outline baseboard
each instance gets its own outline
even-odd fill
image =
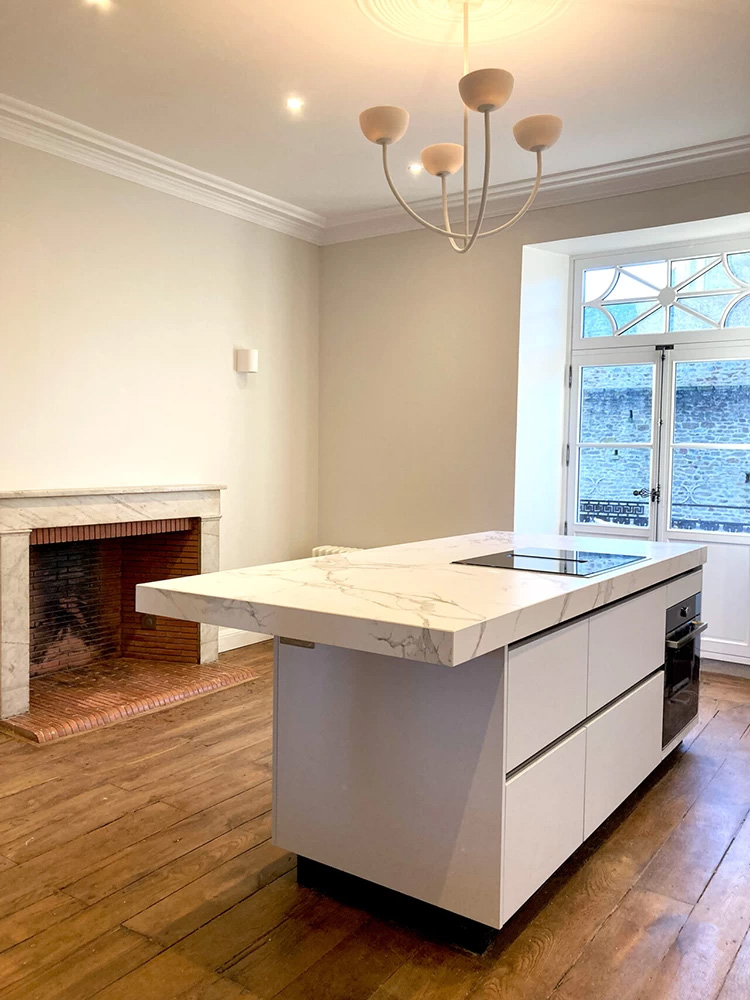
[[[708,674],[712,673],[736,676],[750,679],[750,665],[724,660],[723,662],[713,658],[710,661],[702,660],[701,665],[701,671]]]
[[[268,640],[270,636],[264,634],[252,632],[226,627],[220,627],[219,632],[219,653],[264,641]]]

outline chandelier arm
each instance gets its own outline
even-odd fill
[[[447,178],[445,174],[441,174],[441,185],[442,207],[444,223],[447,230],[452,231],[451,226],[447,198]],[[454,250],[459,251],[460,247],[452,237],[449,241],[451,246]]]
[[[450,238],[460,237],[464,239],[468,238],[467,234],[457,233],[443,229],[438,226],[434,225],[421,217],[413,210],[399,193],[391,176],[388,165],[387,154],[388,144],[382,144],[384,173],[389,186],[396,200],[407,213],[422,226],[432,231]]]
[[[464,232],[468,234],[470,225],[469,198],[469,110],[464,104],[463,111],[463,200],[464,222]],[[469,72],[469,4],[464,2],[463,13],[463,76]]]
[[[480,235],[479,231],[484,220],[487,205],[491,162],[490,111],[484,111],[485,153],[484,169],[481,198],[478,213],[473,232],[464,245],[456,250],[457,253],[464,254],[470,250]]]
[[[542,151],[536,151],[537,163],[537,170],[535,182],[530,194],[527,200],[517,214],[500,226],[479,234],[480,238],[494,235],[510,227],[522,218],[530,208],[535,199],[539,189],[542,177]]]

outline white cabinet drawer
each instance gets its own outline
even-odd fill
[[[663,672],[659,672],[611,707],[587,725],[584,837],[588,837],[621,803],[660,762],[664,681]]]
[[[506,783],[502,884],[502,921],[506,921],[573,852],[583,842],[584,789],[585,785],[586,735],[584,727],[567,739],[530,764]]]
[[[666,605],[666,588],[662,587],[597,614],[590,619],[589,642],[588,716],[599,709],[664,664]]]
[[[506,773],[517,767],[540,750],[580,723],[587,714],[588,620],[555,631],[539,639],[510,650],[508,662],[507,718]]]

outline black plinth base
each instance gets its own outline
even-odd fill
[[[302,856],[298,856],[297,878],[300,885],[318,890],[349,905],[364,909],[383,919],[405,925],[429,938],[481,955],[495,939],[498,932],[493,928],[443,909]]]

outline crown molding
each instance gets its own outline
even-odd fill
[[[318,245],[326,245],[420,229],[397,205],[371,211],[325,218],[313,212],[163,156],[12,97],[0,94],[0,138],[8,139],[203,206]],[[533,210],[622,195],[750,172],[750,134],[739,137],[545,176]],[[486,217],[493,218],[513,214],[526,198],[532,179],[491,186]],[[416,210],[441,223],[441,200],[433,198],[413,203]],[[460,208],[461,195],[451,196],[451,207]],[[473,191],[470,202],[476,207],[479,195]]]
[[[220,177],[194,168],[93,129],[56,114],[6,95],[0,95],[0,137],[28,146],[259,225],[317,244],[321,243],[325,221],[322,216]]]
[[[750,172],[750,135],[599,165],[546,175],[532,210],[612,197]],[[387,208],[361,213],[327,218],[322,243],[327,245],[421,229],[397,204]],[[490,186],[487,219],[514,214],[526,198],[534,181],[533,179]],[[414,209],[431,221],[442,225],[442,211],[440,198],[432,198],[413,203]],[[461,209],[461,194],[454,194],[448,200],[452,208]],[[479,200],[479,192],[472,192],[470,202],[475,208]]]

